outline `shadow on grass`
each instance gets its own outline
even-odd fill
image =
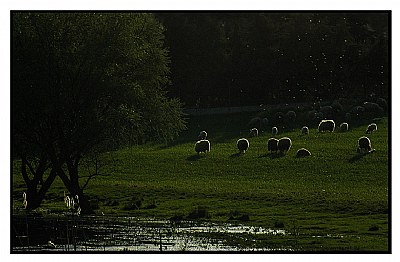
[[[268,153],[266,154],[261,155],[257,158],[264,158],[269,157],[267,158],[273,159],[280,158],[285,156],[285,154],[279,153]]]
[[[231,155],[230,154],[230,158],[234,158],[239,157],[243,155],[243,154],[239,152]]]
[[[200,159],[202,157],[198,154],[197,154],[190,156],[185,159],[188,161],[196,161]]]
[[[350,158],[348,162],[351,163],[357,162],[358,161],[362,159],[366,154],[359,154],[355,155],[351,158]]]

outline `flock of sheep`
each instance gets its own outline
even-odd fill
[[[292,141],[289,137],[285,137],[278,139],[273,137],[268,140],[267,144],[267,148],[269,152],[274,153],[279,153],[283,154],[289,151],[292,145]],[[206,153],[210,151],[210,142],[207,138],[207,131],[201,131],[198,137],[198,140],[195,144],[195,150],[198,154],[202,153]],[[375,151],[371,146],[371,142],[369,138],[365,136],[359,138],[357,152],[364,154],[370,153]],[[335,124],[334,120],[321,120],[318,126],[318,132],[334,132],[335,128]],[[250,144],[248,139],[244,138],[240,138],[237,142],[237,147],[240,153],[245,153],[248,149]],[[311,152],[305,148],[300,148],[296,153],[296,157],[303,157],[310,156]],[[377,126],[374,122],[368,126],[366,130],[366,134],[370,134],[377,130]],[[339,125],[340,132],[346,132],[350,129],[348,123],[344,122]],[[249,135],[252,137],[258,137],[258,128],[252,128]],[[301,135],[309,135],[309,129],[306,125],[301,128]],[[271,135],[276,136],[278,133],[278,127],[272,127]]]

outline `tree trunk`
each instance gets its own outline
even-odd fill
[[[60,169],[58,174],[67,189],[72,196],[78,196],[79,200],[79,205],[81,209],[80,213],[83,214],[93,214],[94,212],[87,197],[84,193],[82,189],[79,184],[78,168],[79,167],[72,162],[74,161],[67,161],[68,172],[68,176],[62,169]]]
[[[30,165],[26,157],[22,157],[21,172],[27,187],[27,190],[25,200],[25,208],[28,210],[33,210],[39,207],[43,201],[47,192],[54,181],[57,175],[56,170],[52,169],[49,175],[45,181],[43,181],[43,176],[47,169],[45,166],[47,161],[41,161],[35,171],[31,165]],[[28,166],[33,176],[30,180],[27,169],[27,165]]]

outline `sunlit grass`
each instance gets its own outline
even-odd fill
[[[99,201],[99,212],[116,215],[148,216],[168,219],[177,215],[187,218],[192,210],[200,206],[207,210],[212,221],[227,222],[233,211],[248,215],[250,220],[245,223],[273,227],[276,221],[281,221],[289,231],[296,227],[302,235],[333,234],[364,236],[366,242],[358,241],[351,243],[331,243],[333,239],[320,239],[315,243],[304,238],[304,249],[321,249],[320,244],[327,249],[346,249],[377,250],[387,250],[389,181],[388,142],[387,120],[385,119],[378,124],[378,131],[369,135],[376,152],[360,158],[356,151],[358,138],[364,135],[365,126],[357,127],[346,133],[318,133],[316,129],[311,129],[309,135],[300,135],[300,129],[278,135],[291,137],[293,143],[292,148],[285,156],[276,157],[268,153],[266,145],[269,136],[267,132],[256,138],[250,138],[250,148],[244,155],[237,155],[236,140],[244,135],[238,134],[225,140],[215,139],[210,134],[211,150],[208,154],[198,157],[194,149],[195,138],[190,142],[184,142],[168,147],[157,145],[138,146],[107,153],[102,156],[109,164],[100,171],[109,176],[93,179],[85,192]],[[57,179],[43,207],[62,211],[62,183]],[[19,195],[23,189],[23,183],[14,169],[14,200],[20,201]],[[139,195],[143,200],[141,208],[136,210],[124,210],[124,206]],[[312,156],[304,158],[295,158],[296,151],[303,147],[311,151]],[[377,231],[368,231],[374,225],[379,225]],[[221,137],[225,130],[214,135]],[[111,200],[115,201],[113,205],[108,204]],[[155,208],[145,208],[153,204]]]

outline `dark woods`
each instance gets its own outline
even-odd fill
[[[189,107],[214,107],[300,102],[314,102],[321,99],[332,101],[341,97],[365,100],[372,92],[379,97],[388,97],[388,76],[389,72],[388,53],[389,13],[180,13],[156,14],[165,27],[166,43],[170,51],[171,61],[171,76],[172,84],[170,94],[179,98]]]

